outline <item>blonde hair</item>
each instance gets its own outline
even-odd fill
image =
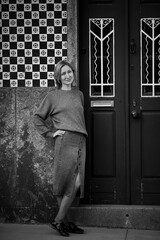
[[[69,62],[65,60],[62,60],[58,62],[55,67],[54,72],[54,78],[58,89],[60,89],[62,87],[61,76],[61,71],[62,67],[64,67],[66,65],[70,67],[72,69],[73,73],[75,72],[72,66]]]

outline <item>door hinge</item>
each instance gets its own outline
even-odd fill
[[[131,39],[130,42],[130,52],[131,54],[135,54],[136,52],[136,44],[134,39]]]
[[[114,201],[116,201],[117,197],[116,186],[114,186]]]
[[[143,200],[143,196],[144,188],[144,183],[141,182],[141,200]]]

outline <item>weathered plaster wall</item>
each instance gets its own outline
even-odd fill
[[[50,218],[54,216],[57,210],[57,206],[55,198],[52,194],[52,171],[54,164],[54,139],[45,139],[37,133],[33,125],[33,115],[38,105],[50,89],[51,88],[37,88],[0,88],[0,208],[0,222],[8,221],[29,222],[47,222]],[[77,16],[76,10],[77,6],[77,1],[72,0],[68,0],[67,8],[68,16],[68,57],[77,71],[77,24],[76,20]],[[52,126],[49,118],[46,123]]]
[[[48,219],[47,212],[56,206],[55,199],[52,195],[52,170],[54,163],[54,139],[45,139],[38,134],[34,128],[33,123],[33,114],[41,101],[49,90],[49,88],[20,88],[14,89],[8,88],[2,89],[0,89],[0,110],[1,114],[0,125],[1,144],[0,167],[0,183],[1,181],[0,195],[2,215],[2,218],[9,218],[9,220],[13,220],[28,221],[33,220],[44,221]],[[48,118],[47,124],[52,125]]]

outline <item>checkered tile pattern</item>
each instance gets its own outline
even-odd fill
[[[60,60],[67,58],[67,0],[1,0],[0,7],[0,87],[45,87],[54,86],[54,65]]]

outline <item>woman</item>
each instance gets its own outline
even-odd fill
[[[67,217],[67,213],[75,197],[78,190],[80,189],[80,198],[83,198],[84,186],[85,158],[86,137],[87,135],[85,124],[83,108],[84,101],[82,92],[72,88],[73,83],[75,79],[73,67],[66,61],[61,61],[55,66],[54,77],[56,82],[57,88],[50,92],[48,94],[42,102],[34,116],[34,123],[36,128],[40,134],[46,137],[50,137],[55,138],[55,153],[54,158],[53,181],[53,192],[57,199],[59,210],[57,215],[50,225],[59,232],[63,236],[69,236],[69,232],[76,233],[81,233],[85,232],[73,223],[68,221]],[[54,132],[47,128],[45,121],[50,114],[55,130]]]

